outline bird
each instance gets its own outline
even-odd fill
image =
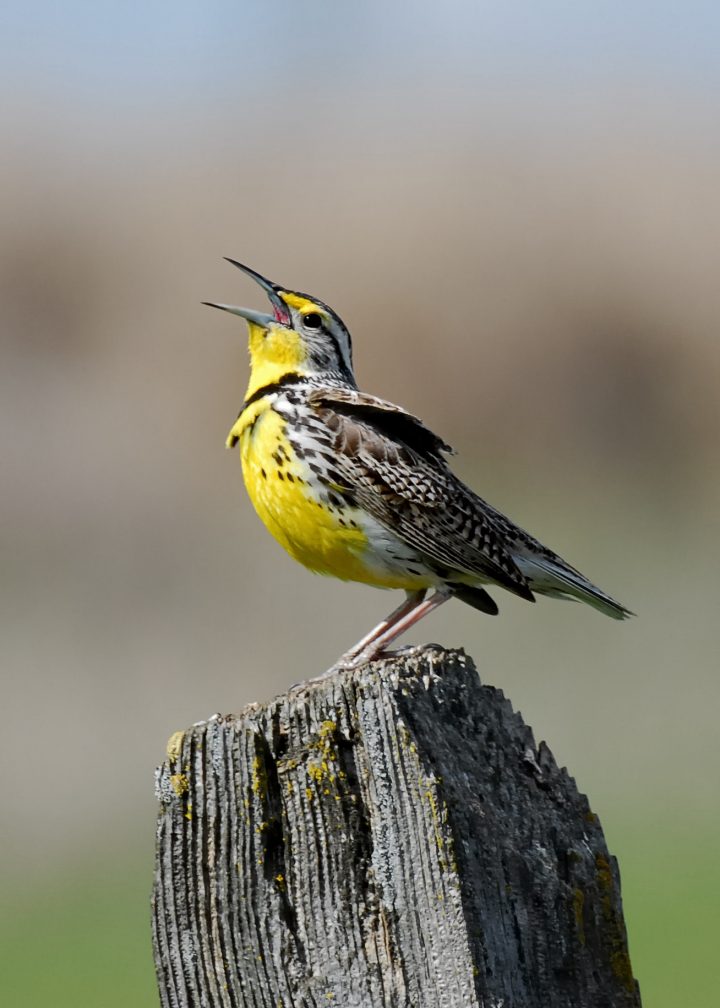
[[[405,592],[405,600],[355,644],[324,675],[340,668],[355,668],[386,653],[394,640],[448,600],[455,597],[487,615],[497,615],[498,607],[486,588],[497,586],[531,603],[538,596],[578,600],[619,621],[634,614],[478,495],[455,475],[446,459],[454,450],[412,413],[382,398],[360,391],[354,373],[351,334],[337,312],[319,298],[284,287],[234,259],[226,260],[261,286],[270,301],[270,313],[213,301],[202,303],[245,319],[249,335],[250,377],[244,400],[225,444],[239,449],[245,486],[255,510],[270,533],[293,558],[315,573]]]

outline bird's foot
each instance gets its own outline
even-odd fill
[[[402,658],[417,657],[431,650],[442,650],[442,646],[438,644],[426,644],[414,645],[410,644],[393,649],[369,647],[364,650],[357,655],[349,659],[349,663],[342,667],[349,668],[356,668],[371,661],[382,661]]]
[[[405,645],[399,648],[391,650],[384,650],[376,656],[378,659],[403,658],[418,656],[428,649],[428,647],[433,647],[433,645]]]
[[[317,676],[300,681],[291,685],[290,692],[325,681],[334,675],[341,672],[351,670],[357,666],[349,655],[344,655],[336,663],[331,666],[324,672]]]
[[[440,645],[427,644],[423,645],[406,645],[397,649],[391,650],[369,646],[358,653],[349,652],[340,657],[337,662],[319,675],[293,684],[290,688],[290,692],[325,681],[334,675],[342,672],[355,670],[373,661],[390,660],[400,658],[416,657],[431,649],[439,649]]]

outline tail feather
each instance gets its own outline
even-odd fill
[[[497,605],[490,595],[481,587],[454,583],[450,585],[456,598],[485,613],[491,615],[497,615],[499,610]]]
[[[528,580],[532,589],[542,595],[577,600],[585,603],[609,617],[619,620],[627,619],[635,614],[589,581],[577,571],[556,561],[537,555],[530,557],[516,557],[516,562]]]

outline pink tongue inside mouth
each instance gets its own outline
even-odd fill
[[[273,305],[273,313],[276,320],[278,323],[285,325],[289,324],[290,320],[289,313],[285,311],[277,305]]]

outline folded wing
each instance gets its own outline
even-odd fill
[[[333,435],[337,469],[343,480],[342,489],[378,521],[424,555],[450,579],[463,578],[495,582],[525,599],[534,600],[527,580],[508,550],[490,509],[450,471],[442,456],[450,448],[418,419],[395,405],[357,391],[322,387],[312,392],[309,400]]]

